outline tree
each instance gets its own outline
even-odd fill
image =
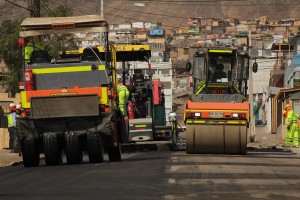
[[[18,85],[21,75],[22,63],[21,50],[18,46],[17,42],[19,36],[18,36],[20,28],[20,21],[16,20],[15,21],[9,20],[5,20],[2,24],[0,28],[0,61],[4,61],[7,67],[9,72],[8,73],[5,77],[3,83],[6,87],[7,92],[9,92],[13,97],[18,91]]]
[[[69,7],[65,5],[60,5],[56,7],[52,10],[49,9],[47,5],[49,3],[45,2],[46,3],[42,5],[44,5],[42,9],[41,10],[41,15],[44,17],[63,17],[72,16],[73,14],[72,9]]]
[[[22,80],[22,50],[18,46],[17,42],[19,37],[20,27],[22,20],[5,20],[0,27],[0,62],[4,61],[4,62],[8,69],[8,73],[5,77],[1,84],[2,84],[6,87],[6,91],[13,97],[19,90],[18,88],[20,80]],[[61,5],[56,7],[51,11],[45,3],[41,11],[43,17],[55,17],[72,16],[72,11],[69,7]],[[54,50],[62,50],[57,47],[58,43],[62,43],[58,38],[54,39],[48,38],[47,42],[52,46]],[[69,40],[69,42],[65,45],[69,48],[74,48],[75,44],[73,40]]]
[[[44,41],[46,45],[50,46],[53,51],[56,52],[69,50],[78,48],[77,43],[72,36],[64,34],[58,36],[44,37]],[[60,5],[52,9],[51,11],[47,5],[50,2],[44,1],[43,7],[41,11],[43,17],[65,17],[74,15],[70,7],[64,5]]]

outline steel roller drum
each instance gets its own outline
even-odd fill
[[[223,154],[246,154],[247,150],[247,127],[245,126],[213,125],[187,125],[186,134],[186,152],[190,154],[195,153]]]

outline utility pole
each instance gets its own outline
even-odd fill
[[[100,14],[104,19],[104,2],[103,1],[105,0],[100,0]]]
[[[30,11],[30,17],[40,17],[40,0],[29,0],[28,3],[28,7]]]
[[[252,42],[251,39],[251,31],[249,31],[248,38],[248,53],[250,58],[249,61],[249,93],[250,111],[250,141],[253,142],[255,141],[255,121],[253,107],[253,67],[251,57]]]

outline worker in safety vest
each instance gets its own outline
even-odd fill
[[[9,149],[13,150],[15,132],[16,122],[16,116],[17,118],[16,109],[16,105],[13,103],[12,102],[9,106],[10,112],[7,117],[8,119],[8,124],[9,140]]]
[[[124,116],[128,115],[127,114],[126,110],[128,101],[129,99],[129,92],[128,88],[124,85],[118,85],[117,90],[119,98],[119,107]]]
[[[288,103],[285,107],[285,110],[284,115],[286,118],[286,123],[288,131],[287,132],[285,146],[289,147],[292,145],[297,148],[299,147],[299,135],[297,122],[298,118],[298,114],[295,113],[292,109],[291,105],[289,104]]]
[[[26,38],[19,38],[18,43],[18,44],[21,49],[24,45],[25,52],[24,53],[24,58],[26,63],[30,63],[31,61],[32,53],[35,51],[40,50],[47,53],[48,55],[47,54],[50,63],[50,57],[54,56],[53,55],[53,52],[49,47],[45,45],[41,42],[37,41],[28,41],[28,39]]]

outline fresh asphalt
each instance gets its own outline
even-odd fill
[[[122,162],[109,162],[107,158],[103,164],[87,164],[76,165],[46,166],[42,160],[40,168],[24,168],[23,165],[0,168],[0,200],[13,199],[29,200],[34,199],[50,200],[83,199],[110,199],[114,200],[125,199],[132,200],[161,199],[165,200],[216,199],[300,199],[300,157],[291,152],[278,149],[253,149],[243,156],[237,155],[189,155],[182,151],[156,151],[124,153]]]

